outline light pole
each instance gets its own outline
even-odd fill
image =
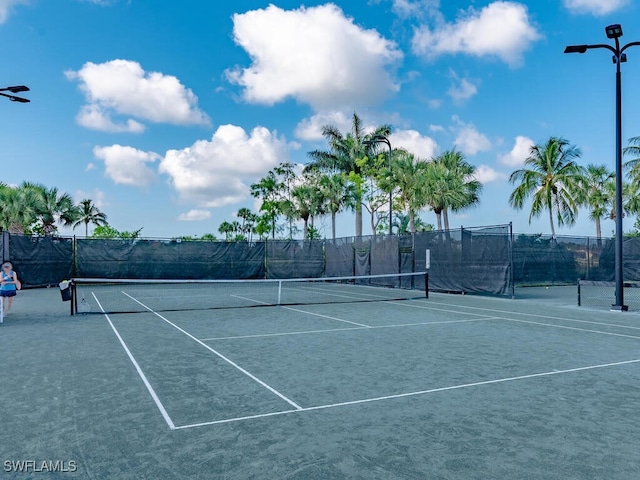
[[[572,45],[565,48],[564,53],[583,53],[591,49],[609,49],[613,54],[613,61],[616,66],[616,195],[615,242],[615,303],[611,309],[616,311],[628,311],[628,306],[624,305],[624,282],[623,259],[623,209],[622,186],[622,103],[621,80],[621,64],[627,62],[627,57],[624,52],[630,47],[640,45],[640,42],[632,42],[621,47],[619,39],[623,34],[621,25],[615,24],[605,28],[607,38],[615,40],[615,47],[607,44],[583,45]]]
[[[388,147],[388,153],[389,169],[391,174],[393,152],[392,148],[391,143],[387,137],[382,135],[375,135],[371,140],[367,140],[363,142],[366,145],[372,145],[381,143],[385,143]],[[392,235],[393,231],[392,227],[393,223],[392,200],[393,200],[393,189],[390,185],[389,200],[389,234]]]
[[[1,93],[4,92],[18,93],[30,91],[29,87],[22,85],[19,86],[12,86],[4,88],[0,88],[0,95],[8,98],[14,102],[27,103],[31,100],[25,98],[9,94]]]

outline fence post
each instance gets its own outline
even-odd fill
[[[4,230],[2,231],[3,243],[2,241],[3,250],[1,254],[3,258],[2,257],[3,262],[5,261],[9,261],[11,257],[10,256],[10,235],[8,231]]]
[[[509,261],[510,271],[511,293],[511,298],[515,300],[515,282],[514,261],[514,256],[513,252],[514,246],[513,227],[513,223],[511,221],[509,224]]]

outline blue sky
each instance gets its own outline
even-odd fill
[[[307,151],[323,147],[318,128],[327,121],[347,128],[350,115],[356,110],[368,125],[391,123],[396,127],[392,142],[425,157],[456,146],[477,166],[484,189],[480,206],[451,218],[453,227],[513,222],[517,232],[550,232],[546,217],[528,223],[528,213],[510,210],[508,174],[521,165],[531,141],[542,142],[551,136],[564,136],[583,150],[582,164],[603,163],[614,168],[614,68],[605,50],[570,56],[561,54],[566,44],[604,42],[604,26],[622,22],[626,41],[640,40],[640,6],[637,0],[524,0],[520,1],[356,0],[334,2],[263,1],[151,0],[0,0],[0,39],[3,45],[2,84],[25,84],[31,87],[30,104],[0,103],[1,180],[12,185],[27,180],[58,187],[79,198],[89,196],[108,214],[111,225],[122,230],[144,227],[143,235],[166,237],[216,232],[219,224],[243,206],[256,207],[247,187],[280,161],[307,162]],[[628,50],[629,62],[624,65],[624,138],[640,134],[640,48]],[[583,211],[575,227],[559,229],[558,234],[593,235],[595,228]],[[353,235],[352,214],[340,218],[338,236]],[[421,217],[435,224],[435,214],[425,210]],[[611,233],[614,224],[606,220],[603,233]]]

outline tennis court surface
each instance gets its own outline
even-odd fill
[[[2,478],[233,479],[264,478],[315,479],[640,479],[640,316],[574,308],[575,290],[545,290],[524,300],[437,294],[378,300],[381,288],[304,285],[306,298],[319,299],[331,294],[339,302],[256,307],[187,310],[190,290],[175,291],[180,303],[172,312],[164,290],[98,285],[85,296],[95,314],[69,316],[69,304],[60,302],[59,290],[49,289],[23,291],[0,328],[0,378]],[[267,304],[259,287],[221,292]],[[348,296],[367,302],[350,303]],[[53,467],[70,471],[46,472]]]

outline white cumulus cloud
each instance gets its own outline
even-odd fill
[[[331,125],[335,126],[341,131],[346,131],[351,130],[352,118],[343,112],[337,111],[319,113],[314,115],[301,121],[297,126],[295,130],[295,136],[302,140],[313,141],[322,139],[322,128],[326,125]]]
[[[25,4],[29,3],[29,0],[0,0],[0,25],[6,22],[8,18],[10,12],[15,5]]]
[[[122,146],[117,144],[109,146],[98,146],[93,149],[94,156],[104,162],[106,175],[117,184],[121,184],[135,186],[145,186],[155,180],[156,176],[155,169],[151,166],[162,157],[154,152],[147,152],[128,146]]]
[[[437,153],[438,147],[437,143],[432,138],[425,136],[414,130],[398,130],[391,135],[389,139],[394,148],[402,148],[419,157],[425,159],[430,159]]]
[[[498,157],[498,161],[503,165],[514,168],[521,167],[530,154],[531,148],[534,144],[534,141],[528,137],[524,136],[516,136],[515,143],[511,151]]]
[[[457,134],[453,144],[465,155],[474,155],[479,152],[491,150],[492,144],[488,137],[477,130],[477,129],[473,124],[465,123],[456,116],[452,118],[457,125],[452,129]]]
[[[495,169],[489,166],[485,165],[480,165],[476,167],[476,171],[474,177],[478,181],[483,184],[485,184],[497,181],[506,179],[506,175],[504,173],[496,171]]]
[[[256,127],[249,134],[242,127],[231,125],[223,125],[218,128],[211,140],[201,140],[186,148],[179,150],[169,150],[160,164],[159,172],[169,176],[170,182],[183,201],[193,203],[200,207],[210,208],[237,203],[247,199],[250,194],[249,184],[258,180],[269,170],[281,162],[288,160],[288,146],[286,141],[264,127]]]
[[[211,218],[211,212],[207,210],[193,209],[189,211],[184,213],[183,213],[178,216],[178,221],[200,221],[207,220]]]
[[[564,6],[573,13],[580,14],[589,14],[597,16],[603,16],[620,9],[630,3],[629,0],[563,0]]]
[[[520,3],[505,1],[496,1],[479,10],[471,7],[453,23],[440,23],[434,28],[424,25],[416,29],[412,41],[412,48],[415,53],[431,59],[441,55],[462,53],[479,57],[489,56],[498,58],[511,66],[516,66],[521,63],[524,52],[529,49],[532,43],[540,39],[541,35],[530,19],[527,7]]]
[[[395,43],[382,37],[377,31],[364,29],[357,25],[337,6],[332,3],[314,7],[285,10],[273,5],[233,16],[235,42],[251,56],[252,64],[247,68],[237,67],[227,72],[228,79],[243,88],[243,98],[249,102],[271,105],[289,98],[310,105],[318,111],[332,110],[337,107],[366,105],[377,101],[390,93],[398,91],[399,87],[388,70],[400,61],[403,55]]]
[[[210,123],[208,116],[197,107],[198,100],[191,90],[182,85],[178,78],[158,72],[146,72],[138,62],[118,59],[99,64],[88,62],[78,71],[66,71],[67,79],[78,81],[87,101],[86,105],[82,107],[77,117],[78,123],[88,128],[112,132],[125,132],[140,133],[146,127],[136,119],[159,123],[166,123],[178,125],[206,125]],[[116,121],[112,120],[113,115],[124,117]]]

